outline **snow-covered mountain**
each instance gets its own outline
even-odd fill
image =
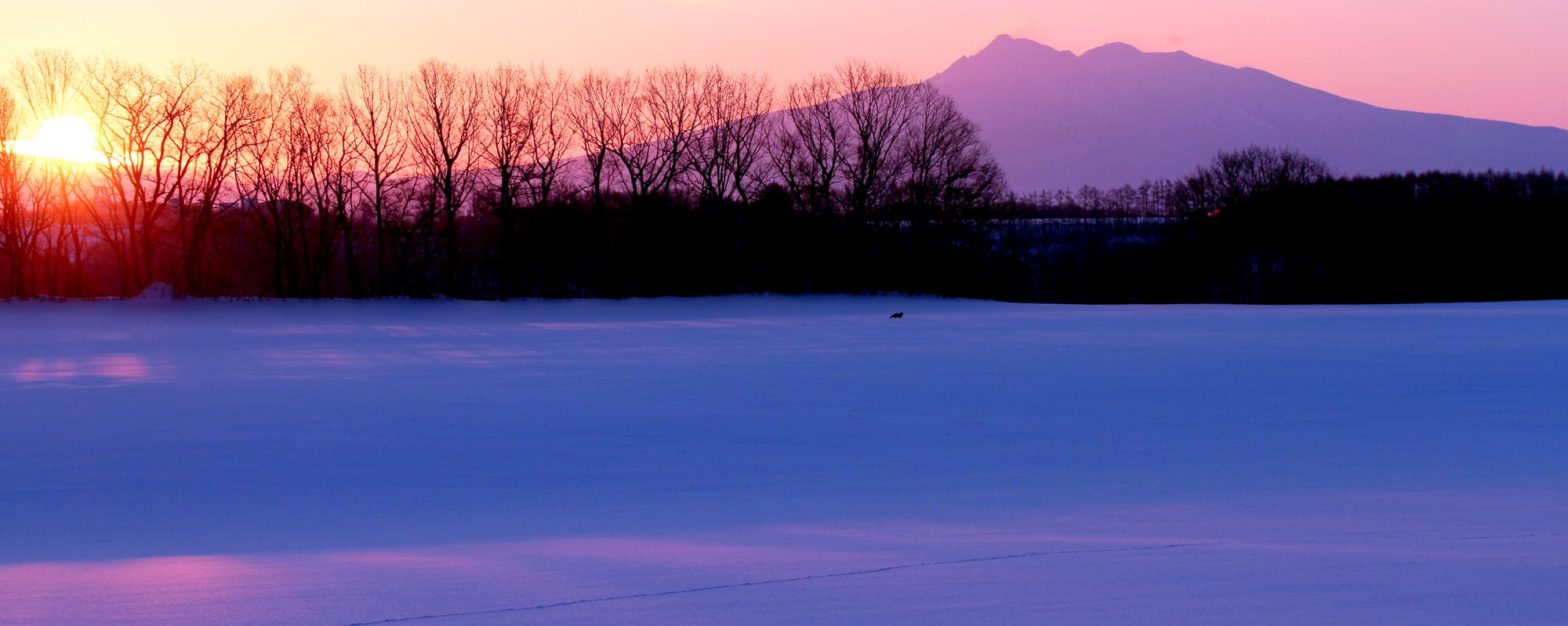
[[[961,110],[977,122],[1014,188],[1021,191],[1117,185],[1184,175],[1222,150],[1257,144],[1290,147],[1324,159],[1340,174],[1372,174],[1409,170],[1568,169],[1568,130],[1384,109],[1300,85],[1260,70],[1219,65],[1184,53],[1146,53],[1126,44],[1111,44],[1077,55],[1027,40],[1001,36],[977,54],[960,59],[930,81],[957,100]]]

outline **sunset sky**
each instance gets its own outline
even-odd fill
[[[790,0],[578,0],[574,1],[286,0],[240,3],[205,0],[53,0],[49,2],[7,3],[0,56],[8,59],[41,48],[64,48],[83,55],[106,53],[154,65],[190,58],[223,70],[255,70],[299,64],[328,84],[358,62],[402,69],[433,56],[479,68],[499,62],[542,63],[574,70],[592,66],[625,70],[680,61],[767,72],[782,82],[853,57],[894,64],[925,77],[1004,32],[1079,52],[1110,41],[1123,41],[1150,51],[1183,50],[1221,63],[1262,68],[1296,81],[1382,106],[1568,127],[1568,2],[1557,0],[1087,0]]]

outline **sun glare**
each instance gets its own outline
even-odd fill
[[[80,117],[67,115],[50,119],[38,124],[29,138],[12,141],[10,146],[16,153],[36,158],[47,159],[83,164],[104,163],[104,155],[99,151],[96,131],[91,123]]]

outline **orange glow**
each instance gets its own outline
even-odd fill
[[[19,154],[31,157],[81,164],[99,164],[105,162],[105,158],[98,148],[97,131],[91,123],[81,117],[66,115],[43,121],[37,125],[28,138],[10,142],[10,148]]]

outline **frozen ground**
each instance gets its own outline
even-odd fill
[[[1568,612],[1568,303],[1309,308],[1032,306],[916,298],[763,298],[547,303],[33,303],[0,305],[0,624],[729,623],[1559,623]]]

